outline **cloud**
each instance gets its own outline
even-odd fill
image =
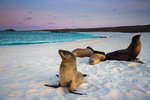
[[[7,8],[10,6],[6,5],[4,6]]]
[[[89,16],[85,14],[85,15],[82,16],[85,18],[89,17]]]
[[[53,22],[47,22],[47,24],[56,24]]]
[[[27,17],[22,20],[28,21],[26,20],[32,20],[32,17]]]
[[[118,9],[117,8],[113,8],[112,11],[116,12]]]
[[[58,18],[58,16],[54,16],[51,18]]]
[[[31,14],[34,12],[30,11],[27,13]]]
[[[129,8],[138,10],[142,9],[140,10],[149,9],[150,9],[150,1],[145,2],[141,0],[142,1],[135,1],[129,2],[125,5]]]
[[[55,19],[60,18],[56,15],[48,14],[47,16],[53,19]]]

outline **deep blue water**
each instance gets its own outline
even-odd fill
[[[35,44],[53,43],[60,42],[68,42],[73,41],[80,40],[84,39],[97,38],[97,37],[91,34],[76,33],[70,32],[64,32],[60,33],[56,32],[0,32],[0,46],[9,45],[20,45]]]

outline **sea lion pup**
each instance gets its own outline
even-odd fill
[[[78,48],[72,51],[72,52],[75,56],[76,57],[90,57],[94,52],[94,50],[90,47],[89,46],[85,48]]]
[[[109,60],[117,60],[132,61],[137,61],[136,57],[137,57],[141,50],[142,44],[141,45],[141,40],[140,39],[141,35],[135,35],[132,39],[132,41],[128,48],[121,50],[119,50],[106,54],[106,59]],[[141,61],[138,62],[141,63]]]
[[[92,55],[89,59],[89,64],[92,65],[98,64],[100,62],[105,61],[106,57],[104,54],[96,53]]]
[[[62,60],[59,71],[59,85],[47,85],[47,84],[44,86],[54,87],[56,88],[60,86],[65,87],[69,87],[69,92],[75,94],[83,95],[82,93],[78,93],[74,92],[76,91],[78,86],[82,83],[84,75],[83,77],[82,73],[78,72],[77,69],[76,62],[76,58],[71,52],[64,50],[59,50],[59,53],[62,59]]]

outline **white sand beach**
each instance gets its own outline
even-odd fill
[[[58,87],[57,89],[53,88],[44,86],[44,84],[58,84],[58,77],[54,76],[58,73],[61,59],[58,53],[58,49],[62,49],[71,51],[77,48],[84,48],[90,45],[93,49],[106,52],[106,53],[120,49],[126,48],[130,43],[132,38],[132,34],[122,33],[95,33],[104,36],[108,36],[108,38],[89,39],[85,40],[69,42],[59,43],[55,43],[39,45],[10,46],[1,46],[0,49],[0,100],[150,100],[150,33],[143,33],[141,37],[142,45],[142,49],[138,57],[142,61],[146,64],[141,64],[133,62],[119,61],[107,61],[94,65],[88,65],[88,58],[77,58],[77,64],[78,70],[85,74],[89,75],[84,78],[84,82],[81,84],[76,92],[85,93],[88,95],[78,95],[69,93],[67,88]]]

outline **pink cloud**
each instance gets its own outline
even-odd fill
[[[53,22],[47,22],[47,24],[56,24]]]
[[[32,20],[32,18],[31,17],[27,17],[22,20],[28,21],[26,20]]]

